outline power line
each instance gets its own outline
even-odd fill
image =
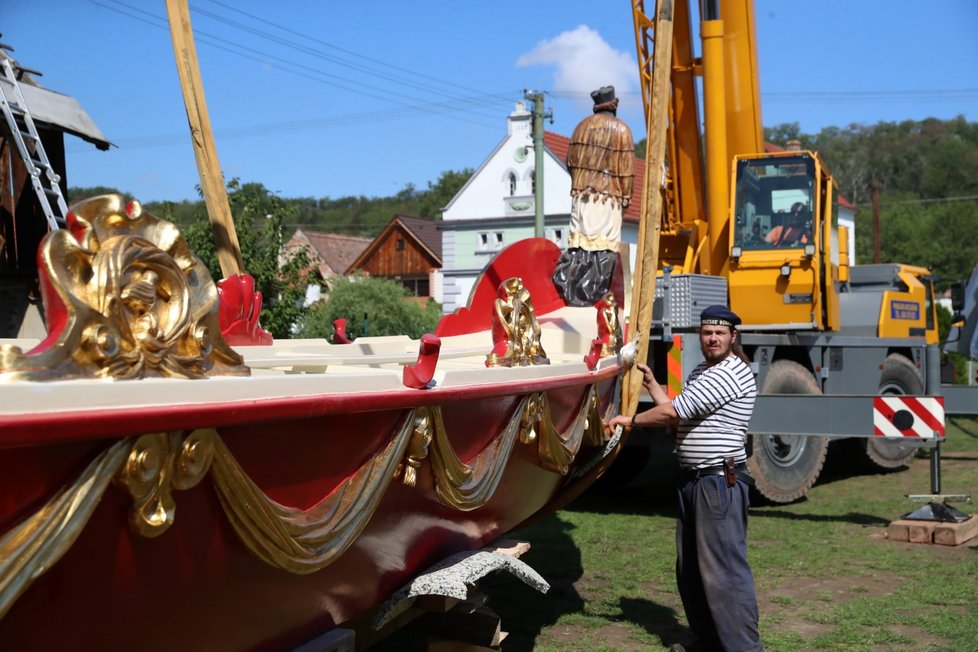
[[[910,200],[904,200],[880,202],[880,206],[903,205],[935,204],[942,203],[950,203],[962,201],[978,201],[978,195],[937,198],[926,198]],[[872,207],[872,203],[865,203],[855,204],[855,207],[860,208]]]
[[[209,0],[214,4],[221,6],[229,10],[288,33],[329,48],[381,66],[385,69],[397,70],[417,77],[429,80],[443,86],[456,88],[468,92],[480,92],[475,89],[383,61],[352,51],[269,20],[267,18],[246,12],[219,0]],[[256,33],[289,45],[302,51],[311,52],[317,55],[342,64],[401,83],[407,83],[400,79],[391,77],[385,72],[379,72],[363,64],[338,57],[327,56],[321,51],[311,50],[288,40],[280,40],[259,29]],[[232,25],[244,28],[241,24],[205,11],[195,7],[195,11]],[[427,85],[415,85],[414,87],[442,92],[441,90]],[[498,94],[488,96],[503,100],[508,98]]]
[[[496,126],[479,121],[451,115],[452,112],[463,110],[462,104],[484,103],[484,97],[496,97],[500,94],[487,94],[479,97],[465,98],[454,104],[432,104],[423,99],[391,91],[339,76],[264,52],[245,48],[237,43],[206,32],[195,30],[199,41],[213,47],[253,61],[256,54],[281,62],[285,65],[307,70],[317,75],[377,90],[385,94],[381,95],[370,93],[357,86],[348,86],[336,81],[330,81],[287,67],[273,63],[269,65],[292,74],[348,91],[398,105],[416,113],[430,113],[481,126],[492,127]],[[148,17],[153,21],[96,0],[88,0],[94,4],[158,28],[168,31],[168,24],[164,18],[117,0],[108,0],[115,4]],[[412,105],[392,99],[389,95],[397,95],[415,102],[426,102]],[[518,91],[510,91],[514,94]]]

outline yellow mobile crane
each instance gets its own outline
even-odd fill
[[[903,466],[920,446],[934,446],[943,430],[918,438],[901,428],[902,438],[874,436],[873,394],[923,395],[939,363],[936,345],[938,338],[932,278],[928,269],[899,264],[849,266],[846,227],[839,227],[839,190],[823,159],[814,151],[767,151],[763,137],[753,0],[701,0],[699,8],[699,55],[694,51],[693,16],[687,0],[661,0],[647,12],[644,0],[633,0],[633,16],[647,124],[651,124],[656,18],[671,20],[671,59],[665,135],[649,133],[648,141],[665,138],[667,162],[658,175],[647,163],[646,181],[662,183],[645,197],[662,202],[654,312],[649,359],[672,395],[679,390],[683,378],[701,359],[696,333],[699,310],[712,303],[727,302],[743,319],[741,342],[751,359],[762,395],[794,395],[759,399],[751,427],[751,470],[760,493],[774,502],[787,502],[803,496],[821,472],[830,438],[859,437],[849,442],[870,465],[885,469]],[[820,395],[839,399],[814,402],[804,398]]]

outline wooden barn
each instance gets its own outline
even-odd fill
[[[58,176],[57,184],[63,196],[67,198],[68,180],[64,137],[66,133],[82,138],[102,150],[109,149],[109,142],[75,98],[42,88],[35,78],[41,73],[20,66],[7,52],[11,47],[0,44],[0,99],[10,108],[0,116],[0,337],[43,337],[46,332],[41,317],[37,281],[36,253],[41,240],[49,230],[49,224],[32,182],[28,166],[21,155],[13,129],[22,130],[21,110],[17,98],[21,97],[35,124],[42,148],[51,167]],[[29,136],[21,136],[33,156],[37,156],[37,150]]]
[[[346,271],[347,276],[358,271],[372,276],[390,279],[404,285],[414,297],[437,297],[435,286],[442,263],[442,248],[441,233],[435,220],[396,215],[385,228],[355,260]]]

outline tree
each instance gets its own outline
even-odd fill
[[[303,313],[306,283],[305,272],[310,266],[309,256],[301,250],[280,263],[280,257],[286,241],[284,224],[295,212],[294,204],[272,194],[260,183],[242,183],[236,178],[227,183],[228,197],[234,219],[245,271],[255,279],[255,287],[263,295],[263,307],[259,323],[277,338],[289,338]],[[222,278],[208,219],[205,214],[198,214],[197,219],[183,231],[188,244],[207,266],[214,280]]]
[[[466,168],[459,171],[448,170],[441,173],[436,183],[428,182],[428,189],[420,195],[420,200],[416,215],[422,217],[440,218],[441,211],[446,206],[473,174],[473,168]]]
[[[300,337],[329,337],[333,331],[333,321],[340,318],[347,318],[347,335],[352,339],[359,336],[407,335],[415,339],[428,332],[433,332],[441,316],[441,306],[431,299],[423,306],[411,297],[402,285],[386,279],[358,275],[337,280],[330,291],[327,300],[309,310],[298,331]]]

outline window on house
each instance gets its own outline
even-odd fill
[[[561,247],[565,247],[564,235],[565,237],[565,228],[546,227],[545,233],[545,237]]]
[[[399,251],[403,251],[405,246],[405,242],[403,238],[398,238],[396,242],[396,250]]]
[[[516,189],[517,179],[515,173],[510,172],[508,176],[509,186],[509,195],[513,197],[516,193]]]
[[[531,173],[530,177],[531,185],[531,194],[535,194],[536,188],[536,183],[535,168]]]
[[[479,232],[477,239],[477,247],[478,251],[496,251],[502,248],[504,240],[504,232]]]

